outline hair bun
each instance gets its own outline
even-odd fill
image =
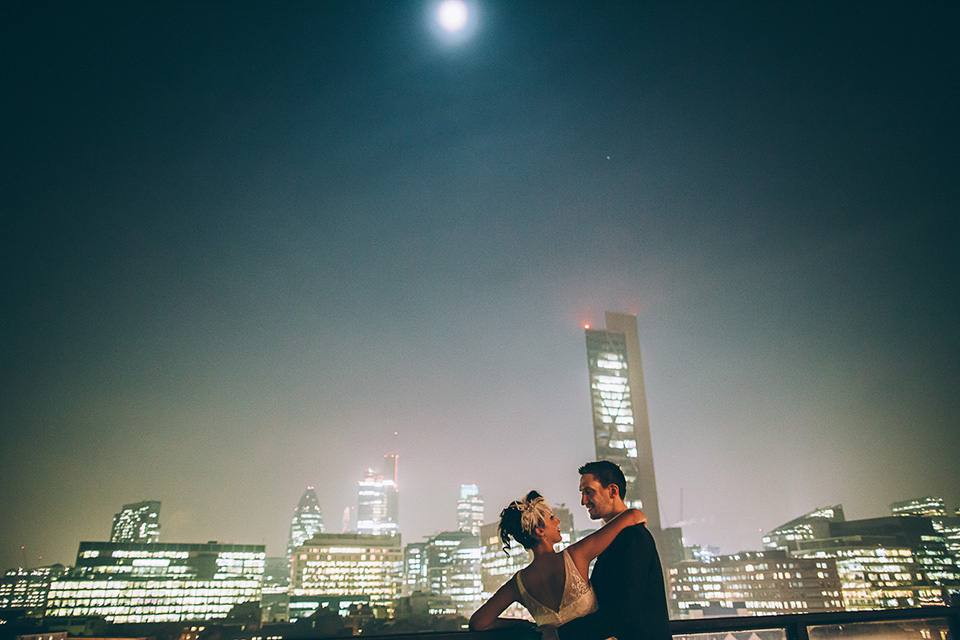
[[[527,493],[523,500],[515,500],[502,510],[500,516],[499,533],[503,546],[504,552],[509,555],[510,539],[513,538],[525,548],[530,549],[536,545],[538,538],[535,533],[536,528],[545,526],[550,510],[546,501],[539,492],[534,490]]]

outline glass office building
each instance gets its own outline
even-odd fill
[[[688,561],[679,563],[668,571],[669,593],[672,607],[682,617],[698,617],[704,615],[762,615],[792,613],[807,613],[843,610],[844,604],[835,560],[828,558],[796,558],[788,556],[784,550],[759,552],[745,552],[715,557],[706,562]]]
[[[427,567],[427,583],[430,592],[450,597],[460,614],[468,617],[482,604],[481,561],[481,548],[479,538],[468,531],[440,532],[428,540],[425,547]]]
[[[779,527],[763,538],[765,546],[782,548],[794,557],[834,559],[841,582],[845,610],[868,610],[944,604],[950,594],[960,592],[960,569],[943,533],[934,526],[933,518],[913,515],[902,515],[851,521],[843,520],[841,506],[818,510]]]
[[[41,617],[44,612],[49,591],[52,581],[60,577],[66,571],[62,564],[28,569],[23,568],[9,569],[0,580],[0,610],[18,610],[28,617]]]
[[[317,535],[294,551],[291,561],[290,608],[290,622],[308,616],[327,603],[336,601],[338,607],[346,608],[354,604],[366,604],[383,609],[389,613],[400,594],[402,576],[403,554],[400,535],[378,535],[351,533],[337,534],[325,533]]]
[[[477,484],[461,484],[457,507],[457,515],[458,529],[462,531],[468,531],[478,537],[480,533],[480,527],[483,523],[484,517],[484,503],[483,496],[479,494],[479,489]]]
[[[76,566],[51,584],[47,602],[46,616],[64,618],[98,616],[115,623],[174,622],[223,618],[238,604],[260,601],[265,558],[265,545],[144,543],[80,542]]]
[[[409,596],[416,592],[426,592],[428,588],[427,575],[426,542],[409,543],[404,548],[402,596]]]
[[[308,486],[295,509],[291,524],[287,550],[287,559],[291,557],[294,550],[316,534],[324,532],[324,524],[322,512],[313,486]]]
[[[384,458],[383,469],[379,472],[373,469],[366,470],[363,480],[359,481],[357,513],[357,533],[377,535],[383,534],[394,535],[399,534],[398,491],[398,455],[388,453]]]

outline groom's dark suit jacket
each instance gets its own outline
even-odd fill
[[[653,538],[645,526],[641,524],[624,529],[597,559],[591,575],[591,582],[597,597],[599,608],[597,612],[570,622],[558,628],[559,640],[582,640],[602,639],[614,636],[619,640],[671,640],[661,564]]]

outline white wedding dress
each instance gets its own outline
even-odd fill
[[[564,589],[558,611],[554,610],[538,601],[524,587],[520,573],[516,575],[518,588],[521,598],[521,603],[526,607],[533,617],[536,624],[541,627],[556,627],[576,618],[584,616],[597,610],[598,606],[595,594],[590,584],[581,576],[567,550],[562,550],[566,575]]]

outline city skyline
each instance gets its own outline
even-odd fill
[[[917,496],[907,500],[890,502],[887,513],[866,514],[865,519],[886,517],[892,515],[921,515],[925,518],[938,516],[960,516],[960,504],[955,508],[948,508],[942,496]],[[787,531],[794,522],[805,522],[812,517],[828,519],[833,518],[835,512],[840,514],[839,519],[843,520],[843,505],[821,506],[806,514],[798,515],[789,522],[779,524],[765,534],[783,529]],[[398,532],[405,545],[416,542],[421,544],[436,535],[464,531],[459,522],[451,529],[437,528],[417,541],[404,539],[402,530]],[[763,535],[754,546],[739,549],[732,553],[747,552],[755,552],[777,548],[770,540],[769,535]],[[316,500],[311,500],[307,497],[315,498],[314,487],[308,486],[297,507],[294,511],[298,515],[303,512],[305,502],[317,508]],[[154,539],[140,544],[158,544],[158,548],[164,544],[201,544],[196,541],[172,540],[158,540],[154,529]],[[28,568],[42,567],[56,564],[71,565],[63,562],[49,563],[37,562],[32,565],[28,562],[3,569]],[[457,501],[458,512],[464,503],[464,487],[472,487],[475,491],[478,485],[460,485],[460,495]],[[573,519],[573,513],[568,507],[557,504],[553,505],[555,512],[564,514]],[[106,541],[88,540],[79,540],[77,544],[82,551],[84,545],[106,543]],[[496,525],[498,519],[485,519],[482,525]],[[697,541],[696,546],[710,546],[710,541]],[[597,523],[589,523],[587,529],[575,529],[581,531],[590,531]],[[268,558],[284,558],[274,553],[268,553]],[[348,534],[357,534],[355,530],[346,530],[339,533]],[[389,534],[367,532],[366,535],[391,535]],[[286,549],[288,559],[290,554],[290,541]],[[158,501],[140,503],[159,505]],[[470,493],[469,497],[478,497],[476,493]],[[928,505],[936,505],[938,509],[931,509]],[[212,540],[207,543],[216,544],[221,542]],[[232,541],[226,544],[246,544]],[[130,507],[139,505],[124,505],[124,509]],[[323,533],[321,524],[317,533]],[[302,542],[306,543],[311,538],[304,538]],[[298,523],[295,515],[294,526]],[[928,508],[923,510],[918,505]],[[157,519],[152,522],[157,526]],[[482,496],[479,503],[483,505]]]
[[[960,79],[954,44],[959,9],[949,3],[779,6],[766,3],[541,3],[474,0],[469,33],[457,40],[437,37],[432,1],[216,5],[29,2],[10,9],[2,25],[12,112],[4,129],[0,249],[0,566],[72,563],[80,540],[107,540],[118,507],[145,499],[163,502],[161,541],[260,544],[283,556],[293,510],[306,486],[314,486],[329,529],[357,499],[357,482],[389,452],[401,457],[398,521],[404,544],[455,527],[459,485],[479,485],[490,522],[504,505],[533,488],[571,511],[579,529],[591,526],[579,504],[576,468],[595,457],[583,325],[601,326],[605,310],[637,315],[662,525],[681,526],[688,541],[731,552],[758,547],[763,532],[825,505],[843,504],[849,519],[886,514],[890,503],[941,494],[951,512],[959,505],[960,327],[960,139],[954,122]]]

